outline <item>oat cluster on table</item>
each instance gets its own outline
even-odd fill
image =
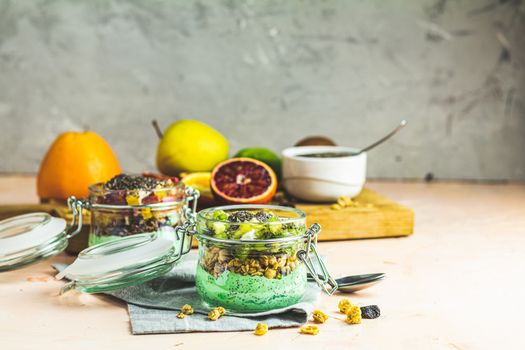
[[[340,312],[346,315],[345,322],[349,324],[360,324],[363,317],[364,318],[375,318],[379,317],[380,313],[379,307],[376,305],[371,305],[360,307],[354,304],[346,298],[342,298],[338,303],[338,307]],[[300,334],[315,335],[319,334],[319,329],[317,325],[305,324],[299,328]],[[320,310],[314,310],[312,313],[312,317],[314,322],[321,324],[325,323],[330,318],[327,314]],[[258,323],[254,331],[254,335],[265,335],[268,331],[268,326],[262,323]]]
[[[319,332],[319,330],[317,326],[315,325],[304,325],[300,327],[300,333],[305,334],[313,335],[317,335]]]
[[[346,315],[347,316],[345,321],[349,324],[357,324],[361,323],[361,310],[359,306],[353,305],[347,310]]]
[[[312,316],[315,322],[318,323],[324,323],[328,320],[328,316],[323,312],[320,310],[314,310]]]
[[[362,318],[376,318],[380,316],[380,311],[377,305],[372,305],[361,307],[354,305],[351,301],[346,298],[342,298],[338,303],[338,307],[340,312],[346,315],[345,322],[349,324],[357,324],[361,323]],[[317,323],[322,324],[326,322],[330,318],[323,311],[319,310],[314,310],[312,314],[313,321]],[[300,328],[301,333],[314,335],[318,334],[319,330],[316,326],[310,325],[306,325]]]
[[[373,203],[369,203],[363,204],[347,196],[341,196],[336,200],[338,201],[329,207],[333,210],[340,210],[345,208],[356,207],[366,207],[370,208],[373,207]]]
[[[258,323],[254,331],[254,334],[258,336],[260,336],[265,335],[268,331],[268,327],[266,324],[262,323]]]
[[[179,314],[176,316],[181,319],[185,318],[186,315],[190,315],[194,313],[194,311],[191,305],[187,304],[185,304],[181,309]]]
[[[340,312],[346,315],[345,322],[349,324],[357,324],[361,323],[362,318],[379,318],[380,312],[378,305],[371,305],[360,307],[351,303],[347,298],[343,298],[338,303],[338,307]],[[329,318],[327,314],[320,310],[314,310],[312,313],[312,317],[315,323],[324,324]],[[224,315],[225,315],[226,311],[223,307],[217,307],[208,312],[208,318],[213,321],[217,320]],[[301,334],[316,335],[319,333],[319,328],[315,325],[309,325],[305,324],[299,328]],[[258,336],[264,336],[268,331],[268,325],[259,322],[254,329],[254,334]],[[187,315],[193,314],[194,310],[190,305],[186,304],[181,309],[181,311],[177,317],[183,318]]]
[[[348,299],[344,298],[340,300],[338,304],[338,307],[341,313],[346,314],[348,310],[352,305],[352,304]]]
[[[186,315],[190,315],[194,313],[194,311],[191,305],[187,304],[186,304],[181,308],[181,312],[185,314]]]
[[[345,321],[350,324],[357,324],[361,323],[361,308],[358,306],[352,304],[348,299],[344,298],[339,301],[338,306],[339,309],[341,313],[345,314],[347,316]]]
[[[222,307],[217,307],[213,309],[208,313],[208,318],[213,321],[215,321],[225,314],[225,309]]]

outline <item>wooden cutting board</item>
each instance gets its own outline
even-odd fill
[[[406,236],[413,234],[414,216],[412,209],[403,206],[390,200],[371,190],[365,188],[358,197],[354,198],[354,206],[336,210],[332,209],[330,204],[318,204],[298,203],[294,206],[307,214],[307,221],[309,225],[316,223],[320,224],[322,228],[319,238],[320,241]],[[48,204],[20,205],[0,205],[0,220],[25,213],[41,211],[70,220],[71,216],[65,204],[53,203]],[[67,252],[75,254],[87,247],[90,217],[89,213],[85,212],[84,226],[81,232],[70,240]]]
[[[330,204],[312,204],[300,203],[296,204],[296,208],[306,212],[308,224],[316,223],[320,224],[322,229],[318,240],[341,240],[371,238],[406,236],[413,234],[414,222],[414,213],[412,209],[403,206],[371,190],[365,188],[353,201],[355,202],[354,206],[348,207],[338,210],[332,209]]]

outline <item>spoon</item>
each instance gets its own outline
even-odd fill
[[[392,130],[392,131],[382,138],[368,146],[360,150],[359,152],[355,153],[355,155],[357,155],[370,150],[381,144],[392,137],[394,135],[400,130],[407,124],[407,120],[402,120],[398,126]]]
[[[407,125],[407,120],[402,120],[399,125],[390,132],[385,136],[373,143],[367,146],[356,152],[334,152],[333,153],[327,152],[325,157],[330,157],[335,155],[338,157],[355,156],[368,151],[376,147],[389,139],[394,135],[406,125]],[[313,153],[311,154],[303,154],[297,155],[303,157],[323,157],[318,155],[320,153]]]
[[[344,293],[352,293],[372,286],[379,282],[385,278],[385,273],[373,273],[371,274],[366,274],[346,276],[334,279],[338,285],[337,290]],[[308,280],[314,280],[309,275]],[[323,279],[322,275],[317,276],[321,279]]]

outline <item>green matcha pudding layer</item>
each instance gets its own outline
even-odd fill
[[[263,276],[243,276],[239,274],[226,271],[216,278],[204,270],[200,265],[197,267],[196,282],[197,290],[203,301],[212,306],[221,306],[229,310],[240,312],[255,312],[264,311],[286,307],[294,304],[300,301],[305,292],[306,284],[306,273],[304,264],[299,264],[301,265],[288,275],[279,279],[269,279]]]

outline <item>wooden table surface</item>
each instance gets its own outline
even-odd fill
[[[264,337],[256,337],[250,332],[181,334],[131,336],[127,311],[123,303],[105,296],[83,294],[73,291],[59,297],[57,293],[63,282],[45,278],[54,274],[50,263],[72,261],[71,257],[63,255],[20,270],[0,274],[0,349],[170,349],[344,349],[464,349],[525,348],[525,337],[523,333],[525,300],[525,184],[497,184],[370,182],[369,187],[415,210],[415,235],[405,238],[383,239],[320,243],[320,251],[329,257],[329,266],[334,275],[374,272],[387,272],[387,279],[375,287],[348,297],[357,304],[379,304],[383,315],[375,320],[364,320],[362,324],[351,326],[333,318],[321,327],[318,336],[299,335],[297,328],[272,330]],[[36,202],[34,178],[27,176],[9,177],[4,175],[0,180],[0,204]],[[336,311],[340,295],[320,297],[319,308],[336,317],[342,317]]]

